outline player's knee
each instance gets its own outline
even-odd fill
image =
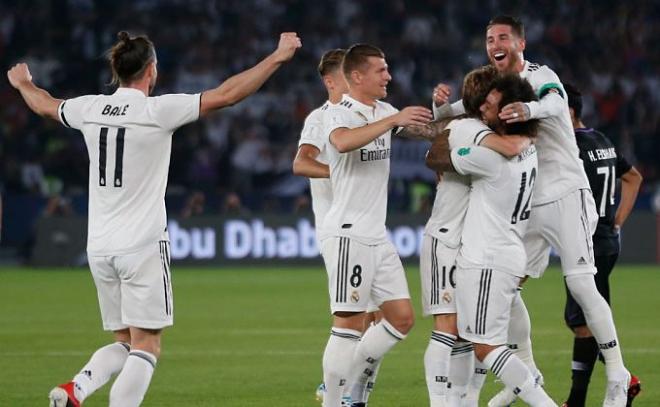
[[[582,326],[577,326],[572,328],[576,338],[586,338],[593,337],[592,333],[586,325],[580,325]]]
[[[489,353],[495,349],[497,347],[490,346],[490,345],[474,343],[473,349],[474,349],[475,356],[479,361],[483,362],[483,361]]]
[[[607,307],[607,304],[597,289],[595,282],[594,275],[590,273],[567,275],[565,278],[567,286],[571,294],[580,307],[581,307],[585,314],[594,314],[594,309],[598,308],[602,308],[603,304]]]
[[[454,335],[458,337],[457,320],[457,316],[454,312],[454,314],[438,314],[434,316],[434,329],[440,331]]]
[[[131,336],[131,350],[140,350],[154,355],[154,357],[159,358],[161,353],[161,339],[160,330],[145,330],[141,329],[135,331]]]
[[[387,319],[390,323],[396,330],[405,335],[411,330],[414,324],[414,315],[411,308],[410,312],[403,312],[399,314],[392,320]]]

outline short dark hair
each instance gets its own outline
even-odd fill
[[[471,117],[481,117],[480,107],[484,102],[486,97],[492,88],[494,82],[498,75],[497,69],[491,65],[486,65],[473,70],[465,76],[462,89],[462,100],[467,115]]]
[[[526,79],[520,77],[518,73],[512,73],[499,76],[494,82],[493,87],[503,95],[499,105],[499,110],[510,103],[519,102],[525,102],[538,101],[538,98],[531,85]],[[539,119],[533,119],[524,122],[508,123],[502,122],[506,134],[515,134],[528,135],[534,137],[538,134]]]
[[[486,30],[490,29],[494,25],[506,25],[510,26],[513,33],[520,38],[523,39],[525,38],[525,34],[524,25],[520,20],[512,16],[508,15],[498,15],[490,20],[487,26]]]
[[[341,68],[343,58],[346,53],[346,49],[333,49],[323,54],[319,63],[318,67],[318,71],[320,76],[324,76],[333,72]]]
[[[350,73],[355,70],[361,70],[368,62],[368,58],[371,57],[385,58],[385,53],[377,47],[367,44],[353,44],[346,52],[343,59],[342,66],[345,77],[350,77]]]
[[[131,37],[127,31],[121,31],[117,34],[118,42],[107,52],[112,71],[112,80],[111,84],[127,84],[142,77],[148,64],[156,60],[156,56],[154,44],[146,35],[142,35]]]
[[[582,94],[579,89],[575,86],[569,83],[564,83],[564,87],[568,100],[568,106],[574,110],[574,115],[577,120],[581,118],[583,106],[582,101]]]

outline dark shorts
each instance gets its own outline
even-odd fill
[[[618,258],[618,253],[602,256],[595,256],[595,265],[597,269],[595,276],[595,282],[599,292],[609,304],[610,302],[609,276]],[[566,286],[566,301],[564,318],[567,325],[571,328],[587,325],[582,309],[571,295]]]

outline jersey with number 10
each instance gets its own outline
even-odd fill
[[[149,244],[167,238],[166,227],[167,223],[164,198],[166,189],[171,149],[171,136],[175,130],[185,124],[197,120],[199,116],[200,94],[190,95],[182,94],[148,97],[136,89],[121,87],[113,95],[88,95],[67,100],[61,103],[58,109],[59,118],[65,126],[80,130],[83,134],[90,160],[89,171],[89,209],[87,250],[89,255],[100,256],[127,254],[139,250]]]
[[[516,157],[509,159],[489,149],[482,147],[467,147],[451,150],[451,160],[458,174],[471,175],[472,185],[462,236],[462,243],[457,261],[461,269],[493,269],[522,277],[526,274],[526,254],[523,241],[531,211],[531,201],[537,176],[537,158],[535,146],[533,145]]]
[[[448,247],[455,248],[459,246],[469,199],[471,185],[469,177],[451,172],[445,172],[436,187],[436,194],[431,215],[425,227],[425,232],[437,239]],[[451,149],[478,145],[485,137],[494,132],[479,120],[472,118],[463,118],[451,121],[445,129],[450,131],[448,142]]]

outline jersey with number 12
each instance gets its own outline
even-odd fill
[[[171,136],[176,129],[199,118],[200,95],[177,94],[149,97],[137,89],[121,87],[113,95],[87,95],[67,100],[61,103],[58,109],[59,118],[64,125],[82,131],[90,159],[89,172],[89,210],[87,251],[89,255],[100,256],[125,254],[137,251],[149,244],[167,238],[166,226],[167,222],[164,198],[166,189],[171,149]]]
[[[451,150],[451,160],[458,174],[471,176],[472,184],[457,264],[463,269],[493,269],[522,277],[526,274],[526,253],[523,243],[532,210],[531,206],[538,169],[536,149],[533,145],[516,157],[509,159],[487,148],[476,146]]]

